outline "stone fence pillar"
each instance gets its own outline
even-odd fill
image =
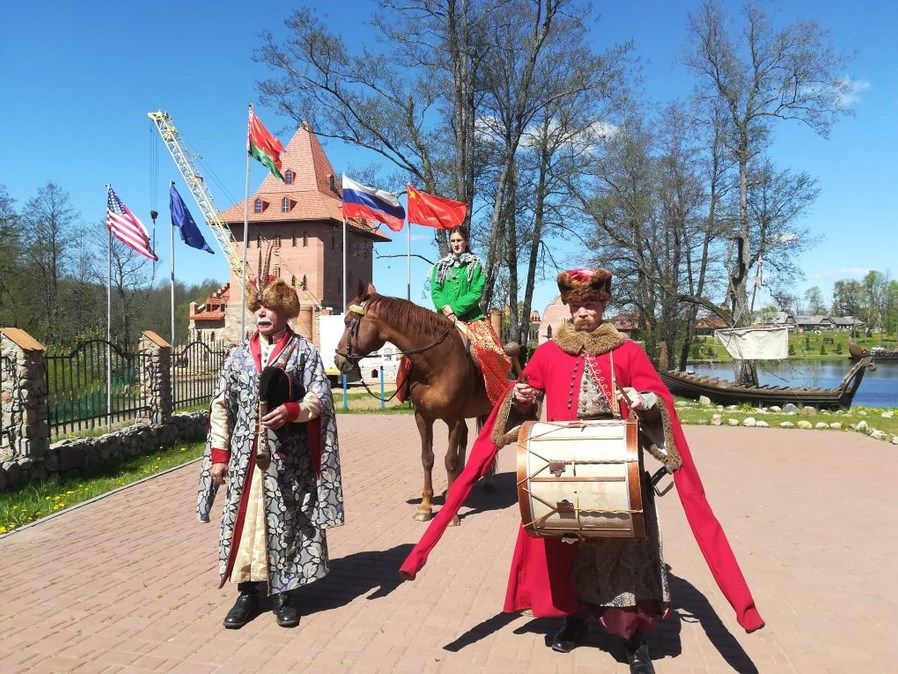
[[[46,366],[45,347],[23,330],[16,328],[0,328],[0,404],[2,417],[0,427],[0,491],[16,484],[27,478],[43,474],[49,447]]]
[[[152,331],[143,331],[139,343],[140,361],[139,365],[141,386],[146,402],[150,409],[150,418],[153,424],[167,423],[171,418],[173,410],[171,370],[172,372],[171,345],[156,333]]]

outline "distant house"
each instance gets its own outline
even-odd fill
[[[791,313],[783,311],[779,311],[770,316],[769,320],[764,321],[763,323],[778,326],[784,326],[795,329],[796,325],[795,317]]]
[[[820,315],[802,315],[784,311],[780,311],[769,316],[761,322],[771,325],[780,325],[796,329],[800,331],[829,330],[849,331],[862,329],[865,324],[862,320],[852,316],[835,317]]]
[[[865,326],[865,322],[853,316],[845,316],[841,317],[832,317],[831,320],[833,321],[835,329],[842,331],[862,330]]]
[[[795,324],[800,331],[816,331],[831,330],[835,329],[835,325],[833,321],[830,317],[823,315],[794,315]]]
[[[623,333],[632,339],[635,339],[638,332],[638,318],[633,314],[619,314],[607,319],[618,331]]]
[[[723,329],[728,327],[727,323],[724,320],[717,316],[705,316],[695,321],[694,328],[695,335],[701,335],[705,336],[709,335],[713,335],[714,331],[718,329]]]

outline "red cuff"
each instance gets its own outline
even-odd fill
[[[230,452],[227,449],[213,448],[211,450],[211,459],[212,463],[228,463],[229,461]]]
[[[285,402],[283,404],[285,408],[288,422],[295,422],[300,414],[300,404],[297,402]]]

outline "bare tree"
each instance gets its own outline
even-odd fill
[[[42,340],[53,334],[54,327],[59,323],[62,307],[59,300],[60,286],[71,258],[72,248],[77,236],[76,226],[80,215],[70,204],[67,192],[51,181],[39,190],[37,196],[27,201],[21,217],[25,234],[26,262],[31,274],[34,291],[41,294],[42,300],[37,318],[38,332]]]
[[[798,120],[825,137],[833,121],[848,111],[842,102],[851,89],[842,69],[847,59],[829,44],[827,32],[814,21],[795,22],[777,30],[771,26],[765,13],[755,5],[749,3],[744,10],[744,28],[738,35],[731,30],[718,0],[708,0],[689,21],[694,45],[685,62],[701,76],[701,90],[709,101],[719,101],[728,114],[728,146],[737,164],[739,182],[738,227],[734,235],[734,256],[729,268],[728,302],[735,326],[748,326],[752,319],[748,294],[753,264],[758,259],[750,239],[749,186],[751,165],[759,156],[769,138],[776,120]],[[757,383],[757,376],[751,364],[738,360],[735,367],[737,383]]]

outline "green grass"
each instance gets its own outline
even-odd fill
[[[875,335],[869,338],[865,337],[852,338],[849,332],[839,331],[827,331],[816,334],[809,332],[798,333],[790,330],[789,339],[789,359],[816,359],[827,358],[848,360],[848,342],[854,342],[864,347],[881,346],[894,348],[898,341],[894,335]],[[712,336],[699,336],[693,343],[689,356],[689,362],[703,362],[709,360],[717,362],[732,362],[731,358],[724,347]],[[678,355],[680,350],[676,349],[672,353]]]
[[[66,477],[60,480],[50,479],[23,485],[13,490],[0,493],[0,535],[40,518],[107,492],[188,462],[201,456],[204,448],[204,441],[175,446],[152,454],[128,458],[113,464],[89,469]]]

